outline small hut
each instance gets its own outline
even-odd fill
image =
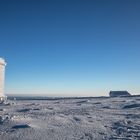
[[[131,94],[127,91],[110,91],[109,96],[112,97],[118,97],[131,96]]]

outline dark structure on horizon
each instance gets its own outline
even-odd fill
[[[118,97],[131,96],[131,94],[127,91],[110,91],[109,96],[112,97]]]

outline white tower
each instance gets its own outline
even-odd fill
[[[4,59],[2,58],[0,58],[0,102],[5,101],[6,100],[6,96],[4,94],[4,89],[5,75],[5,69],[6,63]]]

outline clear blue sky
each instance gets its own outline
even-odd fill
[[[140,14],[140,0],[0,0],[0,56],[5,58],[8,64],[6,68],[6,94],[40,94],[62,96],[93,96],[108,95],[109,90],[127,90],[133,93],[140,93]]]

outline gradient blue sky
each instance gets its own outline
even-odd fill
[[[0,0],[0,56],[6,59],[8,64],[6,68],[6,94],[43,94],[52,96],[56,95],[57,96],[93,96],[108,95],[109,90],[127,90],[133,93],[140,93],[140,14],[140,0]]]

